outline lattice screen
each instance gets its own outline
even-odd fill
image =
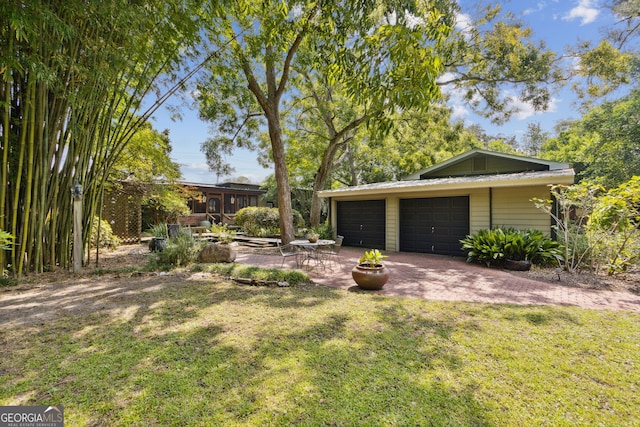
[[[114,234],[120,238],[123,243],[139,243],[141,238],[142,224],[141,203],[143,194],[143,190],[134,186],[125,185],[120,189],[114,189],[105,193],[104,197],[103,212],[103,219],[108,221],[111,225]]]

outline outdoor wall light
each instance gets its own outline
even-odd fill
[[[79,198],[81,197],[83,193],[83,189],[82,185],[77,182],[76,182],[72,185],[71,190],[71,191],[73,198]]]

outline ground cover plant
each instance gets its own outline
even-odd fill
[[[488,266],[495,265],[501,265],[503,261],[510,259],[519,261],[524,260],[530,261],[534,264],[545,266],[552,265],[558,266],[563,258],[563,250],[560,244],[536,229],[520,230],[513,228],[504,228],[499,227],[491,229],[481,229],[461,240],[461,249],[467,256],[467,262],[482,262]]]
[[[183,272],[166,275],[134,271],[135,279],[123,273],[97,279],[93,276],[0,294],[0,342],[4,351],[0,363],[0,405],[34,404],[64,404],[67,425],[364,425],[475,425],[479,426],[524,425],[636,425],[640,422],[638,385],[640,381],[640,313],[599,311],[567,307],[536,307],[444,302],[373,295],[302,284],[286,288],[245,286],[200,272]]]

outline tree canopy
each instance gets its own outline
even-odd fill
[[[211,64],[208,79],[201,82],[198,90],[201,115],[216,124],[220,136],[207,142],[216,146],[251,146],[261,126],[266,126],[278,189],[278,205],[281,211],[281,238],[286,242],[293,239],[294,233],[291,217],[291,194],[280,110],[283,98],[295,91],[291,79],[294,72],[311,75],[319,71],[330,85],[339,83],[354,104],[376,111],[381,122],[386,121],[380,112],[425,105],[439,94],[435,79],[443,67],[435,47],[445,39],[451,29],[456,3],[448,0],[429,1],[379,0],[370,2],[324,2],[296,1],[287,3],[276,1],[256,2],[237,2],[227,8],[224,15],[212,20],[208,35],[213,47],[227,46]]]
[[[592,109],[580,120],[574,122],[556,137],[548,140],[543,147],[542,155],[547,158],[560,161],[581,163],[586,167],[580,173],[580,178],[587,178],[600,183],[608,187],[613,187],[629,180],[634,176],[640,176],[640,123],[638,119],[640,115],[640,90],[634,90],[627,96],[615,101],[605,103]]]

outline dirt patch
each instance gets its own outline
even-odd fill
[[[586,289],[606,290],[624,292],[631,292],[635,294],[640,294],[640,269],[636,268],[624,273],[613,276],[609,276],[588,271],[582,271],[575,273],[571,273],[553,268],[538,268],[534,266],[531,270],[522,272],[513,271],[512,274],[534,280],[550,283]]]

